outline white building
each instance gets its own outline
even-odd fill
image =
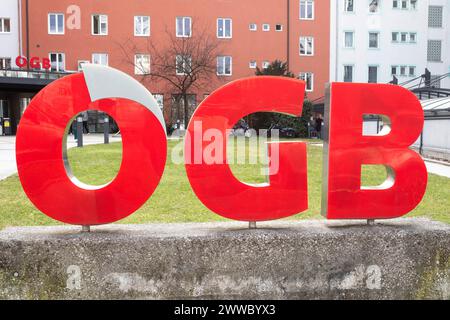
[[[450,0],[331,0],[331,19],[330,23],[331,37],[330,77],[331,81],[364,82],[389,83],[395,76],[400,84],[423,75],[427,67],[430,71],[433,78],[450,72]],[[450,76],[435,84],[444,87],[450,88]]]
[[[20,36],[19,4],[18,0],[1,0],[0,9],[0,70],[12,67],[16,68],[15,61],[16,57],[19,55],[20,49]]]

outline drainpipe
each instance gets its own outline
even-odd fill
[[[27,68],[29,71],[30,67],[30,55],[29,36],[29,0],[26,0],[26,43],[27,51],[26,49],[27,55]]]
[[[17,53],[21,56],[23,55],[23,51],[22,36],[22,1],[19,1],[17,2],[18,6],[18,15],[17,17],[19,33],[18,38],[19,52]]]
[[[335,13],[335,17],[336,23],[335,28],[336,38],[335,53],[336,57],[335,64],[335,77],[334,81],[338,81],[339,67],[338,63],[339,61],[339,13],[340,15],[339,8],[339,0],[336,0]]]
[[[287,70],[291,69],[290,68],[290,0],[287,0],[287,52],[286,57],[287,57],[286,61],[287,65]]]

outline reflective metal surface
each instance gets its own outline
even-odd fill
[[[165,130],[161,123],[158,115],[153,114],[148,107],[130,99],[111,97],[93,101],[83,74],[76,74],[58,80],[48,86],[35,97],[26,110],[19,125],[16,143],[16,154],[19,177],[27,196],[39,210],[54,219],[67,223],[81,225],[93,225],[115,222],[133,213],[146,202],[156,188],[162,175],[166,161],[167,145]],[[73,117],[82,111],[94,109],[108,113],[115,119],[121,130],[123,147],[121,167],[115,179],[105,186],[99,187],[88,186],[80,182],[67,171],[64,164],[63,149],[66,128]],[[141,86],[137,81],[135,86]]]
[[[427,172],[424,162],[418,154],[408,148],[416,141],[422,131],[424,120],[422,108],[416,96],[402,87],[392,85],[341,83],[333,83],[326,99],[325,114],[324,170],[323,179],[322,212],[328,219],[386,219],[399,217],[413,210],[420,202],[425,192],[427,181]],[[371,188],[361,187],[361,165],[385,165],[388,169],[388,177],[383,185]],[[363,136],[363,116],[369,114],[382,115],[385,120],[385,127],[377,136]]]
[[[208,139],[202,139],[209,130],[218,130],[224,138],[220,146],[222,155],[226,155],[227,142],[228,138],[227,130],[231,129],[240,119],[249,114],[257,112],[276,112],[297,116],[301,115],[305,90],[305,82],[288,78],[274,77],[255,77],[232,82],[217,90],[202,102],[194,114],[188,126],[188,134],[191,138],[186,140],[185,149],[186,170],[193,190],[204,205],[214,212],[227,218],[244,221],[259,221],[277,219],[293,215],[306,210],[308,205],[307,192],[307,173],[306,144],[299,142],[269,143],[269,156],[272,163],[271,168],[280,168],[269,172],[270,184],[254,185],[241,182],[233,174],[227,162],[209,164],[204,152],[211,143]]]

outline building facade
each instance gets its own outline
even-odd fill
[[[432,85],[450,87],[450,76],[445,76],[450,70],[449,52],[450,44],[449,28],[450,18],[450,0],[331,0],[331,7],[330,30],[331,35],[330,50],[330,80],[344,82],[387,83],[392,82],[411,87],[418,84],[427,68],[431,73]]]
[[[14,65],[15,58],[19,55],[20,36],[19,9],[19,4],[17,0],[2,0],[0,7],[0,77],[5,76],[7,71]],[[9,92],[2,92],[0,89],[0,134],[3,134],[3,119],[9,119],[13,116],[11,108],[11,96]],[[10,124],[9,120],[7,120],[7,124]]]
[[[58,0],[21,0],[22,9],[23,51],[25,55],[50,58],[53,71],[78,71],[81,64],[86,62],[105,64],[126,72],[142,82],[156,97],[164,111],[167,124],[171,125],[177,120],[184,121],[172,106],[177,93],[164,81],[151,81],[142,73],[148,73],[153,66],[149,43],[161,47],[167,46],[171,34],[177,38],[192,37],[205,30],[220,43],[220,54],[217,58],[217,68],[214,81],[206,81],[190,93],[191,112],[205,96],[220,86],[235,79],[255,75],[256,67],[263,68],[276,59],[288,62],[290,71],[308,82],[307,97],[313,100],[323,95],[325,83],[329,81],[329,66],[323,61],[329,61],[329,1],[305,0],[250,0],[246,1],[228,0],[190,0],[122,1]],[[174,56],[173,60],[174,66],[179,59]]]
[[[332,81],[385,83],[394,82],[412,88],[422,83],[427,69],[429,86],[450,88],[450,0],[245,0],[162,0],[146,1],[134,0],[126,2],[119,0],[101,1],[79,0],[3,0],[0,6],[0,70],[0,117],[11,117],[15,128],[29,98],[53,79],[80,70],[83,63],[105,64],[123,71],[141,81],[154,95],[162,108],[168,127],[186,118],[178,90],[165,81],[152,78],[147,75],[156,68],[152,47],[168,48],[173,40],[191,39],[205,33],[219,44],[212,77],[203,77],[188,92],[189,117],[204,97],[229,81],[254,75],[257,67],[262,69],[275,59],[287,62],[290,71],[297,77],[306,81],[308,99],[319,105],[323,102],[325,83]],[[27,72],[16,71],[15,59],[18,55],[51,60],[51,70],[39,70],[27,65]],[[189,65],[189,57],[174,55],[167,58],[174,67],[170,72],[174,76],[183,76],[182,69]],[[20,78],[12,81],[1,77],[10,75]]]

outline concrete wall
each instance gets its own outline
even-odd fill
[[[74,299],[85,298],[92,299],[143,298],[150,299],[169,298],[312,299],[422,299],[427,298],[450,299],[450,226],[423,219],[401,219],[378,222],[373,226],[367,226],[364,221],[313,221],[291,222],[285,221],[258,223],[259,230],[248,230],[245,223],[171,224],[151,225],[111,225],[95,228],[91,234],[79,234],[80,227],[51,227],[11,228],[0,231],[0,299]]]
[[[445,160],[450,161],[450,119],[426,119],[424,124],[423,137],[423,155],[427,157]],[[420,137],[414,144],[414,148],[418,149],[420,146]]]

